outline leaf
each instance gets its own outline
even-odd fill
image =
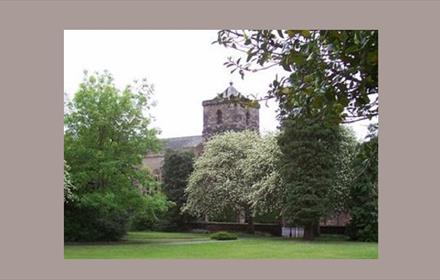
[[[249,62],[254,55],[254,53],[253,52],[249,52],[247,57],[246,62]]]
[[[310,86],[308,87],[306,87],[305,90],[306,93],[309,94],[309,95],[314,93],[314,88]]]
[[[239,73],[241,77],[241,79],[244,79],[244,71],[243,70],[239,70]]]
[[[281,30],[277,30],[278,35],[282,38],[284,38],[283,31]]]
[[[281,91],[282,94],[287,94],[285,95],[290,94],[291,90],[291,88],[285,87],[286,88],[282,88]]]
[[[290,65],[286,63],[281,63],[282,68],[285,70],[290,72],[291,70]]]
[[[299,30],[287,30],[286,32],[289,37],[291,38],[295,36],[297,34],[302,32]]]
[[[308,74],[310,75],[306,75],[304,78],[304,82],[305,82],[309,83],[313,81],[314,75],[312,74]]]
[[[373,64],[377,64],[378,62],[378,54],[377,50],[373,52],[369,52],[367,56],[367,59],[368,63]]]
[[[294,62],[296,64],[300,66],[304,64],[305,60],[304,56],[302,54],[298,53],[294,53],[291,55]]]
[[[355,32],[354,35],[354,42],[357,46],[358,45],[360,44],[358,32]]]
[[[308,30],[302,30],[301,33],[301,35],[305,37],[306,38],[310,38],[311,36],[311,32]]]

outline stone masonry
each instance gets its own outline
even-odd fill
[[[242,131],[247,129],[259,132],[259,106],[248,106],[245,102],[241,102],[242,98],[213,98],[215,99],[207,100],[202,102],[203,108],[203,129],[202,136],[205,141],[215,134],[221,133],[227,131]]]

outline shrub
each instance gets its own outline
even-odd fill
[[[138,208],[132,220],[131,225],[131,230],[153,230],[157,229],[160,221],[164,216],[168,208],[173,205],[166,197],[163,193],[158,192],[148,196],[143,197],[142,206]]]
[[[65,241],[113,241],[118,240],[126,234],[129,224],[129,212],[125,209],[112,202],[112,194],[104,195],[100,196],[100,194],[91,194],[81,199],[79,204],[65,204],[64,237]]]
[[[224,231],[218,231],[220,232],[213,233],[210,237],[211,239],[220,240],[235,240],[239,237],[235,234]]]

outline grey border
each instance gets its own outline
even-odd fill
[[[432,1],[256,1],[60,1],[2,1],[0,5],[0,121],[1,125],[0,170],[0,278],[7,279],[305,279],[440,279],[440,267],[438,263],[438,238],[440,231],[438,220],[440,191],[437,182],[439,150],[437,106],[440,102],[437,92],[439,39],[438,34],[440,3]],[[65,261],[63,257],[62,222],[62,159],[63,139],[62,135],[63,49],[63,29],[213,29],[230,28],[275,28],[380,29],[380,79],[381,101],[380,162],[380,260],[242,261],[113,261],[109,260],[81,261]]]

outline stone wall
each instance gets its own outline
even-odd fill
[[[144,159],[142,163],[144,167],[148,168],[153,175],[159,180],[162,178],[162,172],[161,168],[163,164],[164,158],[164,154],[162,153],[158,153],[156,154],[147,154]]]
[[[222,231],[241,232],[248,232],[248,225],[246,224],[233,223],[217,222],[196,222],[192,223],[186,224],[186,230],[196,230],[200,229],[209,231],[210,232]],[[273,224],[265,223],[267,224],[259,223],[254,224],[255,231],[267,233],[276,236],[281,236],[282,232],[282,226],[279,224]],[[328,226],[320,225],[320,234],[337,234],[344,235],[346,230],[346,226]]]
[[[210,232],[224,231],[239,232],[248,232],[248,225],[246,224],[235,223],[215,222],[198,222],[196,223],[187,224],[187,230],[201,229],[206,230]],[[281,236],[281,226],[277,224],[265,224],[255,223],[254,228],[256,232],[262,232],[270,234],[276,236]]]
[[[323,219],[321,219],[320,224],[322,226],[345,226],[350,222],[351,218],[349,214],[347,213],[341,213],[339,214],[330,216]]]
[[[142,163],[144,167],[148,168],[153,175],[154,175],[157,180],[162,180],[162,169],[164,162],[165,156],[165,152],[160,152],[162,153],[150,153],[145,156]],[[202,151],[202,145],[197,145],[199,146],[182,149],[179,149],[179,151],[188,151],[193,153],[196,157],[200,156],[200,155]]]

